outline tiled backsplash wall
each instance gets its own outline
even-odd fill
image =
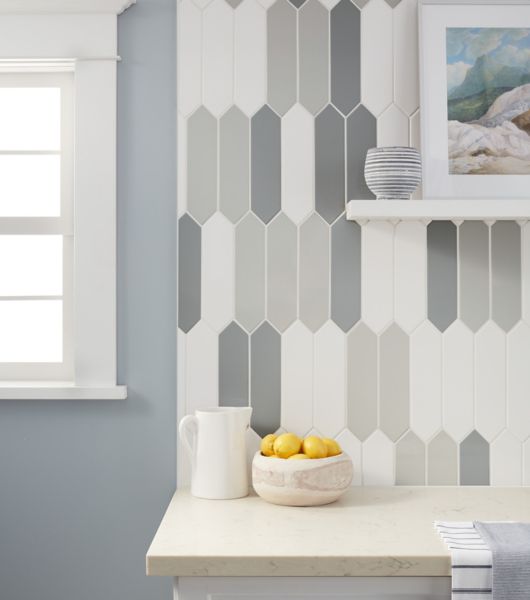
[[[362,173],[366,149],[374,145],[419,144],[419,133],[416,0],[181,0],[179,4],[179,333],[179,415],[213,404],[252,404],[254,429],[259,435],[282,428],[302,435],[312,430],[337,438],[355,460],[357,484],[530,484],[530,260],[530,225],[515,223],[369,222],[361,226],[344,218],[345,199],[370,197]],[[186,480],[186,462],[179,453],[179,481]]]

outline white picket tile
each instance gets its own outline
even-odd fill
[[[419,78],[418,39],[417,34],[418,28],[417,21],[418,5],[417,0],[402,0],[393,11],[394,70],[394,101],[407,115],[411,115],[419,107]]]
[[[187,379],[186,360],[187,335],[180,328],[177,332],[177,420],[180,420],[183,416],[187,414],[186,401],[186,383]],[[177,487],[181,488],[189,486],[190,482],[191,467],[189,458],[183,446],[179,434],[177,449]]]
[[[530,370],[529,366],[530,348],[530,326],[522,321],[512,329],[507,336],[507,398],[508,428],[519,440],[524,441],[530,436]]]
[[[202,88],[202,31],[201,12],[191,0],[182,0],[178,6],[178,49],[177,53],[178,63],[178,110],[183,115],[188,115],[201,104]]]
[[[210,4],[212,0],[193,0],[194,4],[200,9],[202,10],[203,9]]]
[[[522,486],[522,458],[523,450],[521,441],[516,438],[510,431],[506,430],[497,438],[492,442],[490,452],[490,470],[491,478],[490,483],[494,486]]]
[[[523,486],[530,486],[530,438],[523,444]]]
[[[341,0],[318,0],[329,10],[330,10]]]
[[[427,310],[427,260],[426,227],[424,223],[417,221],[402,221],[396,225],[394,236],[394,318],[404,331],[410,332],[426,318]]]
[[[455,441],[460,442],[473,430],[474,424],[474,338],[473,334],[461,321],[457,320],[445,331],[442,337],[443,355],[443,373],[442,377],[443,383],[443,428]]]
[[[286,430],[295,432],[300,436],[304,435],[311,429],[313,422],[313,333],[299,321],[295,321],[282,335],[282,361],[281,380],[282,390],[281,423]]]
[[[394,277],[394,227],[391,223],[384,221],[369,221],[362,229],[362,319],[373,331],[377,333],[383,330],[393,318],[394,289],[393,281]]]
[[[377,144],[379,147],[390,146],[409,146],[409,118],[393,103],[377,118]]]
[[[378,430],[371,435],[362,445],[362,475],[363,485],[368,486],[392,486],[395,482],[394,445],[382,432]]]
[[[362,485],[362,462],[361,458],[362,454],[362,444],[351,431],[345,428],[336,438],[336,440],[339,444],[344,452],[349,455],[352,460],[353,466],[353,473],[352,486],[358,486]]]
[[[235,254],[234,227],[221,213],[217,212],[205,224],[202,229],[202,270],[201,284],[202,288],[201,299],[202,317],[219,333],[234,317],[235,303],[235,263],[234,258]]]
[[[522,316],[525,321],[530,324],[530,221],[522,226],[521,235],[522,257]]]
[[[186,119],[178,113],[177,120],[177,155],[179,158],[176,165],[177,171],[177,217],[180,218],[187,210],[187,119]]]
[[[191,414],[197,409],[218,406],[218,335],[203,321],[199,321],[186,336],[186,413]]]
[[[346,337],[343,331],[329,320],[315,335],[314,342],[314,403],[313,424],[327,437],[334,437],[346,426]]]
[[[266,101],[266,10],[255,0],[244,0],[235,10],[234,69],[234,77],[235,81],[234,94],[235,103],[249,116],[255,113]]]
[[[419,108],[410,118],[410,145],[415,148],[421,151],[421,116]],[[423,198],[422,186],[421,182],[412,195],[411,199],[415,200]]]
[[[423,441],[427,441],[441,427],[442,413],[441,389],[442,385],[442,337],[438,329],[429,321],[426,321],[412,333],[410,340],[410,413],[411,428]]]
[[[477,431],[489,442],[504,429],[506,422],[506,335],[494,322],[490,321],[475,335],[475,418]]]
[[[258,0],[259,4],[265,8],[266,9],[270,8],[274,2],[277,0]]]
[[[223,0],[214,0],[203,10],[203,103],[214,116],[220,116],[232,103],[233,96],[234,36],[233,9]]]
[[[392,101],[393,95],[393,33],[392,10],[385,0],[371,0],[361,12],[361,101],[377,118]]]
[[[282,210],[295,224],[299,224],[314,208],[314,118],[308,111],[299,104],[295,104],[284,116],[282,120],[281,137]]]

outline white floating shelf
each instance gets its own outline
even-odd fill
[[[530,197],[529,199],[485,200],[425,200],[350,200],[347,205],[347,219],[360,221],[371,220],[492,220],[525,220],[530,219]]]

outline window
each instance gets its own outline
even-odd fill
[[[0,399],[125,399],[127,387],[117,384],[116,365],[116,126],[117,16],[135,1],[131,0],[0,0]]]
[[[0,380],[73,380],[73,374],[73,237],[73,73],[0,73],[0,332]]]

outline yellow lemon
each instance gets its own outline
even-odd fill
[[[309,459],[309,457],[307,455],[300,453],[296,454],[295,454],[289,457],[288,460],[298,460]]]
[[[327,448],[325,444],[322,439],[316,436],[310,436],[305,438],[302,445],[303,451],[308,457],[314,459],[323,458],[327,457]]]
[[[260,449],[262,454],[269,457],[274,455],[273,445],[275,440],[277,436],[273,434],[267,434],[261,441]]]
[[[342,450],[340,446],[337,442],[336,440],[328,438],[323,438],[322,440],[326,446],[327,450],[327,456],[330,457],[338,455],[342,453]]]
[[[278,436],[275,440],[273,444],[274,453],[281,458],[288,458],[291,456],[300,452],[301,442],[300,438],[292,433],[285,433]]]

